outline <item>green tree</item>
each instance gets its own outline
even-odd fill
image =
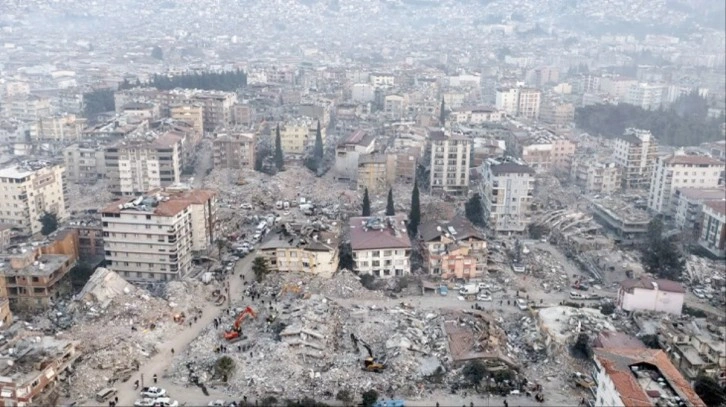
[[[227,245],[227,241],[225,239],[219,238],[215,241],[215,242],[217,249],[218,255],[218,259],[221,261],[223,251]]]
[[[57,230],[59,225],[59,221],[57,215],[53,212],[49,212],[45,211],[41,216],[39,220],[42,226],[41,233],[43,236],[47,236]]]
[[[71,278],[71,283],[73,287],[83,287],[88,281],[95,270],[94,267],[86,263],[79,262],[78,264],[71,269],[69,273]]]
[[[705,404],[709,406],[722,406],[726,405],[726,387],[721,387],[717,381],[711,377],[703,375],[698,375],[694,382],[693,389]]]
[[[314,158],[316,161],[318,170],[322,169],[322,165],[324,154],[324,148],[321,131],[321,125],[319,119],[317,122],[315,143],[314,146]]]
[[[673,280],[679,280],[685,269],[685,261],[681,252],[674,242],[669,238],[663,238],[663,232],[664,228],[663,223],[660,219],[656,218],[648,224],[647,243],[642,248],[642,259],[645,270],[661,278]]]
[[[371,209],[369,196],[367,187],[364,192],[363,200],[362,205],[362,216],[370,216],[371,214]]]
[[[83,113],[86,118],[91,119],[101,113],[113,111],[115,110],[114,92],[112,89],[97,89],[83,94]]]
[[[444,98],[442,98],[440,108],[440,115],[439,120],[442,127],[446,126],[445,125],[445,121],[447,116],[446,113],[445,102]]]
[[[418,227],[420,223],[421,217],[420,201],[418,183],[416,180],[412,191],[411,204],[410,215],[409,213],[408,230],[410,235],[414,237],[417,233]]]
[[[227,382],[229,378],[234,372],[236,368],[235,361],[231,357],[227,356],[223,356],[216,360],[214,368],[215,374],[223,379],[223,381]]]
[[[395,207],[393,199],[393,195],[392,188],[390,188],[388,194],[387,200],[386,213],[385,211],[386,216],[395,216]]]
[[[336,395],[336,400],[337,400],[342,402],[344,406],[347,406],[351,404],[353,400],[353,396],[350,391],[346,389],[341,389]]]
[[[465,215],[467,219],[475,225],[482,227],[486,226],[486,222],[484,214],[484,210],[481,202],[481,198],[479,194],[475,193],[465,204]]]
[[[284,165],[284,158],[281,143],[280,127],[278,123],[276,128],[275,147],[275,164],[278,170],[282,170]]]
[[[486,367],[481,360],[475,359],[468,362],[467,363],[462,370],[463,376],[477,389],[483,379],[486,375],[487,371]]]
[[[163,51],[159,46],[154,46],[152,49],[151,53],[151,57],[158,60],[164,60]]]
[[[378,400],[379,395],[378,394],[375,390],[372,389],[362,393],[362,403],[363,407],[372,407]]]
[[[265,277],[269,272],[268,264],[264,257],[259,256],[254,259],[252,266],[252,269],[255,275],[256,280],[259,282],[263,281]]]
[[[339,255],[338,270],[344,270],[342,269],[353,270],[354,264],[352,254],[352,248],[350,242],[341,242],[339,245]]]

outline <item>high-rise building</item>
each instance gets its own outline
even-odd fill
[[[67,206],[65,194],[64,177],[64,167],[60,165],[49,165],[39,162],[7,167],[0,170],[0,182],[4,192],[0,197],[0,223],[11,224],[15,227],[32,234],[39,233],[42,228],[40,219],[45,212],[54,213],[60,221],[67,219]]]
[[[98,146],[88,144],[74,144],[67,147],[63,150],[63,156],[66,169],[66,179],[70,182],[82,184],[92,184],[103,178],[106,171],[104,155],[103,149]]]
[[[615,161],[623,170],[622,178],[623,188],[628,189],[647,189],[650,183],[650,179],[657,156],[657,142],[650,131],[631,128],[627,128],[622,137],[616,138],[613,144],[614,152],[613,157]]]
[[[430,187],[432,191],[441,191],[456,195],[463,195],[468,192],[469,184],[469,170],[471,151],[471,140],[463,136],[447,133],[442,130],[434,129],[429,129],[429,138],[431,145],[430,170]]]
[[[520,162],[488,159],[481,168],[482,176],[480,190],[485,216],[488,220],[489,227],[499,234],[524,233],[529,223],[529,215],[535,180],[534,176],[535,172],[532,168]]]
[[[162,281],[175,280],[185,276],[191,269],[191,260],[193,251],[203,251],[211,247],[215,237],[216,217],[216,193],[208,190],[193,190],[179,191],[157,190],[137,197],[120,200],[108,205],[102,212],[102,221],[105,256],[109,267],[130,281]]]
[[[213,141],[213,148],[214,164],[215,168],[229,168],[233,169],[250,168],[254,168],[255,160],[255,143],[256,137],[254,133],[250,133],[244,132],[239,129],[232,128],[230,129],[222,129],[215,132],[216,137]]]
[[[656,161],[650,184],[650,189],[648,199],[648,208],[659,213],[670,215],[672,211],[671,200],[677,188],[698,188],[705,189],[714,188],[719,185],[720,174],[724,169],[724,163],[716,159],[706,156],[687,155],[678,151],[676,154],[664,157],[659,157]]]
[[[652,110],[659,109],[662,105],[666,88],[662,85],[655,85],[644,83],[640,83],[636,84],[633,84],[629,89],[624,103],[635,105],[647,110]]]

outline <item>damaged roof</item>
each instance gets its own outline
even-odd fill
[[[630,290],[636,288],[651,290],[653,290],[657,287],[661,291],[677,293],[685,293],[685,290],[679,282],[663,279],[654,279],[647,276],[643,276],[638,279],[627,279],[621,282],[621,288],[625,290]]]
[[[349,222],[351,246],[353,250],[389,249],[396,248],[411,248],[411,243],[405,225],[405,215],[396,215],[398,216],[380,217],[352,217]]]
[[[452,220],[439,220],[427,222],[419,226],[419,233],[423,241],[433,241],[439,239],[443,235],[447,233],[457,240],[473,238],[480,240],[485,240],[484,236],[480,233],[470,221],[461,215],[456,215]]]

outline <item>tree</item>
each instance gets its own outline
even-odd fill
[[[442,127],[445,127],[446,113],[445,106],[445,102],[444,98],[442,98],[440,108],[440,115],[439,120]]]
[[[602,304],[600,308],[600,310],[601,314],[605,315],[609,315],[613,314],[615,310],[615,306],[614,303],[610,302],[605,302],[607,303]]]
[[[390,188],[388,194],[387,200],[386,213],[385,211],[386,216],[395,216],[395,208],[393,199],[393,195],[392,188]]]
[[[236,368],[235,361],[231,357],[227,356],[221,356],[216,362],[214,368],[216,375],[222,378],[225,383],[233,373]]]
[[[264,257],[259,256],[254,259],[252,267],[255,277],[258,282],[261,282],[264,278],[269,272],[268,264]]]
[[[344,406],[350,405],[351,404],[353,400],[353,396],[350,391],[346,389],[341,389],[336,395],[336,400],[340,401],[342,402]]]
[[[475,225],[482,227],[486,226],[486,222],[484,214],[484,210],[481,202],[481,198],[479,194],[475,193],[465,204],[465,215],[467,219]]]
[[[468,362],[463,368],[462,373],[467,380],[478,389],[479,385],[485,376],[487,372],[486,367],[481,360],[475,359]]]
[[[369,198],[368,189],[366,188],[364,192],[364,195],[362,205],[362,216],[366,217],[371,215],[370,199]]]
[[[151,57],[158,60],[164,60],[163,51],[159,46],[154,46],[152,49],[151,53]]]
[[[588,334],[582,333],[578,335],[576,342],[572,346],[572,353],[575,357],[588,360],[592,357],[593,353]]]
[[[57,230],[59,223],[57,215],[53,212],[49,212],[45,211],[39,220],[42,225],[41,232],[42,236],[47,236]]]
[[[222,254],[222,253],[224,249],[227,245],[227,241],[225,239],[219,238],[215,241],[218,253],[218,258],[221,262]]]
[[[408,225],[408,231],[411,236],[416,236],[418,228],[421,218],[420,201],[418,183],[416,180],[412,191],[411,206]]]
[[[317,169],[318,173],[322,168],[322,164],[324,155],[324,148],[321,131],[321,125],[319,119],[317,122],[316,135],[314,147],[313,156],[317,165]]]
[[[377,401],[379,396],[377,392],[372,389],[362,393],[362,405],[365,407],[372,407]]]
[[[375,282],[375,277],[371,274],[365,274],[361,276],[360,277],[361,285],[370,290],[375,290],[376,286]]]
[[[280,127],[278,123],[276,128],[275,149],[275,164],[278,170],[282,170],[284,165],[284,158],[281,143]]]
[[[344,270],[342,269],[353,270],[354,264],[352,254],[352,248],[350,242],[341,242],[339,245],[339,255],[338,270]]]
[[[97,89],[83,94],[83,114],[86,118],[90,119],[101,113],[115,110],[114,90],[110,89]]]
[[[721,406],[726,405],[726,388],[720,386],[718,382],[711,377],[703,375],[698,375],[694,382],[693,389],[706,405],[711,406]]]
[[[648,224],[647,243],[642,249],[642,260],[646,271],[662,278],[673,280],[679,280],[685,269],[685,261],[680,251],[676,245],[671,239],[662,237],[664,228],[663,223],[660,219],[656,218]]]

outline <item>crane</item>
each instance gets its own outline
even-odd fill
[[[249,314],[252,318],[256,318],[256,314],[253,309],[248,305],[237,317],[234,323],[230,329],[226,331],[223,335],[226,340],[231,341],[241,336],[241,326],[243,322]]]

